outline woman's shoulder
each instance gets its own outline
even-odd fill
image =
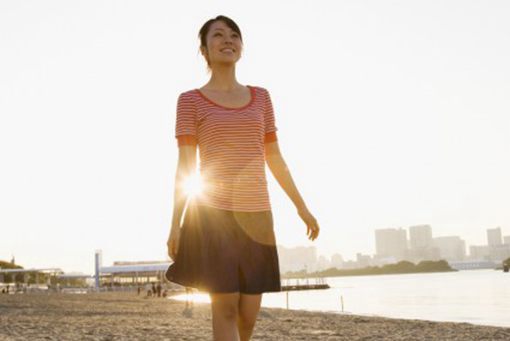
[[[197,89],[195,88],[196,89],[192,89],[181,92],[178,97],[181,98],[188,98],[193,97],[197,95]]]
[[[269,96],[269,92],[267,88],[259,85],[249,85],[249,87],[253,88],[255,90],[256,94],[260,94],[262,96],[260,97],[265,97]]]
[[[253,88],[258,91],[267,92],[269,91],[264,87],[259,85],[248,85],[248,86]]]

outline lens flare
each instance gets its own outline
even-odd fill
[[[203,186],[201,178],[199,174],[193,174],[184,180],[183,187],[184,190],[186,194],[190,197],[194,197],[199,196],[203,189]]]

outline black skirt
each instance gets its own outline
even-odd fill
[[[192,202],[186,210],[181,230],[178,250],[175,262],[171,264],[166,273],[166,278],[170,281],[185,286],[211,293],[230,293],[237,292],[249,294],[259,294],[265,292],[276,292],[281,291],[279,264],[271,211],[247,212],[224,210],[202,205],[198,205]]]

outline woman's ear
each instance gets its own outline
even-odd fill
[[[200,50],[201,54],[205,57],[207,56],[207,48],[204,46],[200,46]]]

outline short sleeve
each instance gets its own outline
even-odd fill
[[[178,97],[176,116],[175,136],[178,140],[178,145],[190,145],[196,144],[196,115],[196,108],[192,96],[186,93],[183,93]]]
[[[275,124],[275,118],[274,111],[272,103],[269,92],[265,89],[263,89],[264,95],[264,113],[265,135],[265,142],[273,142],[277,140],[276,131],[278,130]]]

